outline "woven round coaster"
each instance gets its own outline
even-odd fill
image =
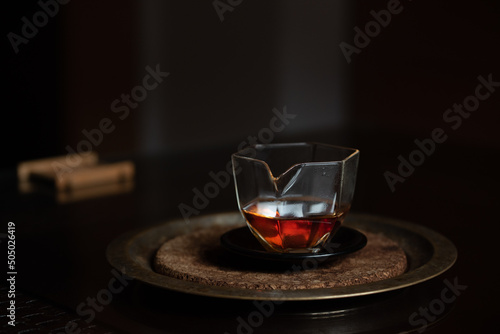
[[[221,235],[234,227],[220,227],[214,226],[171,239],[163,244],[158,251],[154,260],[154,269],[159,273],[178,279],[197,282],[206,285],[266,290],[272,289],[287,290],[325,288],[363,284],[393,277],[403,274],[408,266],[404,251],[393,241],[383,235],[364,232],[368,240],[367,245],[361,250],[355,253],[344,256],[331,262],[319,265],[311,261],[304,261],[302,265],[287,266],[289,268],[266,266],[256,266],[248,263],[245,259],[236,257],[222,248],[219,241]]]

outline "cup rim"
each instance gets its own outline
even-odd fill
[[[316,142],[295,142],[293,143],[282,143],[260,144],[256,144],[248,146],[232,154],[232,158],[239,158],[260,163],[262,163],[267,169],[270,175],[276,180],[286,174],[291,170],[299,166],[309,166],[314,165],[318,166],[328,164],[328,165],[335,164],[345,164],[345,162],[359,155],[359,150],[354,148],[328,144]],[[286,146],[326,146],[332,148],[351,150],[353,152],[341,160],[333,160],[317,161],[305,162],[297,163],[292,165],[277,177],[273,174],[269,166],[266,161],[252,157],[248,157],[240,154],[243,152],[248,150],[252,148],[265,147],[273,147]]]

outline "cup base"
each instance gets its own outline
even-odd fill
[[[221,236],[221,244],[225,249],[247,261],[254,263],[264,263],[276,265],[280,263],[287,264],[293,263],[302,265],[304,260],[310,260],[314,259],[318,264],[328,262],[336,259],[341,256],[355,252],[363,248],[367,242],[365,235],[359,231],[348,227],[340,227],[337,233],[321,247],[318,247],[319,250],[315,253],[297,253],[270,251],[264,248],[261,242],[249,231],[248,227],[240,227],[227,232]]]

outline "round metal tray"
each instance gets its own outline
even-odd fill
[[[245,225],[244,219],[238,211],[225,213],[200,216],[191,219],[189,223],[182,219],[170,221],[158,226],[130,232],[119,237],[110,243],[106,253],[109,263],[115,268],[124,274],[137,280],[157,287],[191,294],[223,298],[255,300],[284,300],[291,301],[342,298],[374,294],[399,289],[420,283],[439,275],[449,269],[457,259],[457,251],[454,245],[446,238],[440,234],[426,227],[411,223],[372,215],[351,213],[347,217],[343,225],[353,228],[374,233],[380,233],[393,240],[405,251],[408,262],[408,270],[402,275],[392,278],[370,283],[343,287],[300,290],[255,290],[203,285],[203,284],[173,278],[156,273],[152,268],[152,260],[160,246],[166,241],[177,236],[202,228],[214,225],[236,227]]]

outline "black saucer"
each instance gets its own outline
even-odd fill
[[[352,253],[361,249],[367,244],[367,238],[363,233],[351,228],[342,226],[333,237],[325,246],[323,249],[316,253],[280,253],[268,252],[251,233],[247,226],[234,229],[223,234],[220,239],[221,244],[224,248],[237,255],[253,260],[289,263],[303,263],[304,260],[310,260],[314,259],[317,263],[321,263],[335,259],[342,255]]]

